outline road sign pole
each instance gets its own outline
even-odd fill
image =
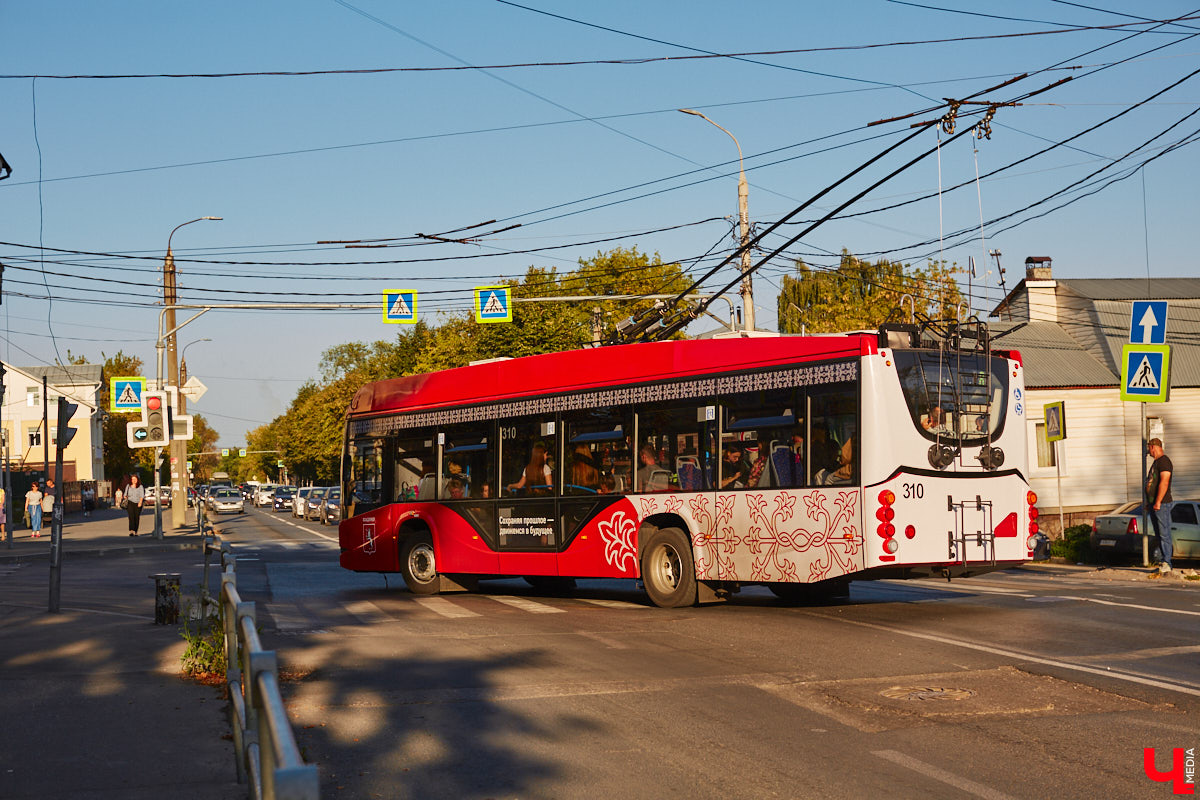
[[[1141,410],[1141,432],[1140,436],[1141,442],[1140,454],[1141,476],[1140,492],[1142,496],[1142,523],[1143,567],[1150,567],[1149,550],[1149,503],[1146,498],[1146,488],[1149,476],[1146,461],[1147,440],[1146,431],[1146,403],[1139,403]]]
[[[1061,482],[1061,451],[1059,446],[1062,440],[1055,440],[1054,446],[1058,503],[1058,508],[1060,524],[1060,537],[1065,539],[1065,530],[1062,487]]]

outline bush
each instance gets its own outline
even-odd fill
[[[227,667],[223,618],[221,614],[208,615],[202,604],[198,614],[192,614],[196,607],[193,603],[189,602],[187,610],[183,617],[181,636],[189,643],[180,659],[184,674],[203,679],[219,678],[223,681]]]
[[[1090,544],[1091,526],[1086,524],[1081,524],[1068,527],[1061,538],[1051,542],[1051,557],[1059,557],[1072,562],[1080,562],[1089,560],[1092,555]]]

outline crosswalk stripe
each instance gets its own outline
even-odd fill
[[[648,607],[644,605],[625,601],[589,598],[576,598],[580,601],[608,608],[625,609],[647,609]]]
[[[419,597],[414,600],[421,606],[442,616],[450,618],[457,618],[481,616],[480,614],[458,606],[452,603],[448,599],[437,597]]]
[[[392,618],[377,605],[370,601],[363,600],[350,603],[346,603],[344,607],[347,612],[365,624],[377,624],[392,621]]]
[[[530,613],[565,613],[565,609],[556,608],[524,598],[508,596],[484,595],[489,599],[524,610]]]

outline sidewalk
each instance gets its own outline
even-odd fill
[[[160,541],[153,536],[154,526],[153,506],[143,509],[139,527],[139,537],[128,536],[128,517],[126,512],[116,509],[95,510],[87,519],[78,511],[64,516],[62,542],[64,560],[70,556],[101,555],[200,548],[200,535],[196,527],[194,509],[187,509],[187,526],[177,531],[170,528],[171,513],[168,505],[163,511],[164,539]],[[14,531],[10,548],[7,535],[0,537],[0,564],[9,561],[49,560],[51,535],[49,522],[43,526],[41,538],[33,539],[28,528],[20,528]]]
[[[168,533],[164,541],[153,539],[153,514],[144,514],[139,538],[129,538],[126,513],[105,509],[86,519],[80,514],[70,514],[64,525],[59,613],[48,613],[50,535],[30,540],[28,530],[18,530],[11,549],[0,539],[0,718],[5,720],[4,744],[0,747],[0,797],[87,800],[137,800],[168,797],[189,800],[242,800],[248,788],[238,783],[222,690],[190,682],[180,677],[180,657],[185,647],[178,625],[154,625],[154,582],[149,576],[159,572],[181,573],[184,605],[196,596],[202,575],[200,537],[194,526],[185,533]]]

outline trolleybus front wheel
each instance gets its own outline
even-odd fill
[[[679,528],[664,528],[653,533],[643,549],[641,561],[642,579],[648,596],[655,605],[666,608],[693,606],[697,600],[697,587],[693,559],[689,540]]]
[[[403,545],[400,555],[401,572],[406,585],[412,593],[422,595],[437,594],[439,586],[435,555],[430,535],[426,532],[408,537]]]

